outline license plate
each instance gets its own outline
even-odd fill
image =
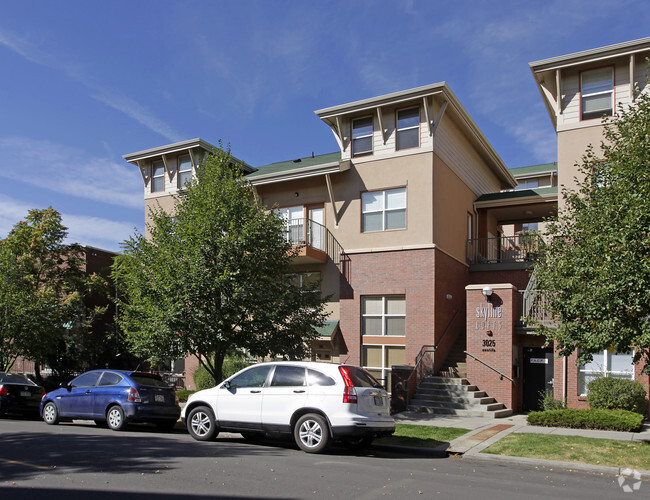
[[[25,397],[31,397],[31,392],[27,391],[20,391],[20,396]]]
[[[374,399],[375,405],[379,406],[383,406],[383,397],[381,396],[374,396]]]
[[[156,394],[154,397],[154,401],[160,403],[164,403],[165,401],[165,397],[162,395]]]

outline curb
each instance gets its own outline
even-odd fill
[[[463,460],[475,461],[493,461],[511,464],[519,464],[531,466],[542,466],[550,469],[555,468],[561,468],[570,471],[577,471],[604,474],[608,474],[616,476],[623,476],[622,472],[632,470],[640,475],[640,479],[646,480],[650,480],[650,471],[642,469],[632,469],[628,467],[619,467],[594,465],[577,462],[567,462],[528,458],[500,455],[495,455],[480,453],[473,453],[462,456]]]

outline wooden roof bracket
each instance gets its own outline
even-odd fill
[[[442,104],[434,123],[432,129],[430,133],[431,136],[435,136],[436,131],[443,117],[446,110],[448,103],[446,99]]]
[[[164,155],[161,155],[164,165],[165,171],[167,172],[170,182],[173,178],[174,173],[171,167],[171,163],[169,160],[168,155],[162,154]]]
[[[383,141],[384,146],[385,145],[387,141],[387,130],[384,126],[383,121],[383,115],[382,108],[378,107],[376,108],[378,121]]]
[[[423,99],[423,106],[425,117],[425,119],[427,123],[429,133],[429,137],[433,135],[433,129],[434,131],[432,120],[431,122],[430,116],[428,102],[427,96],[423,96],[422,101]]]
[[[340,216],[336,207],[334,194],[333,193],[333,189],[331,181],[330,174],[326,174],[325,176],[327,187],[329,199],[330,203],[331,203],[334,214],[335,222],[335,228],[339,227]]]
[[[556,87],[557,91],[556,108],[556,115],[559,117],[562,113],[562,98],[561,75],[561,69],[558,68],[556,71]]]
[[[137,163],[137,167],[138,165],[145,186],[147,186],[149,182],[149,173],[150,171],[146,162],[142,161],[143,160],[138,160]]]
[[[634,76],[635,58],[635,54],[631,54],[630,56],[629,69],[629,73],[630,91],[631,101],[634,102],[635,100],[635,85]]]
[[[342,152],[345,150],[344,139],[342,135],[342,130],[339,116],[335,116],[335,123],[329,123],[330,127],[337,142]]]

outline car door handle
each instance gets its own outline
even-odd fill
[[[86,394],[91,394],[92,392],[92,390],[88,390],[87,389]]]
[[[295,390],[292,392],[297,393],[303,393],[306,391],[304,390]]]
[[[252,390],[249,392],[254,393],[261,393],[261,390]]]

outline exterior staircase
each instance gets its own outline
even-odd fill
[[[418,387],[416,393],[409,403],[407,409],[411,411],[419,411],[428,413],[497,418],[509,417],[513,412],[484,392],[480,391],[465,378],[458,378],[435,376],[424,379]]]
[[[422,380],[408,406],[407,410],[439,414],[445,414],[482,417],[501,418],[510,416],[513,412],[473,385],[467,380],[466,343],[466,334],[459,334],[450,350],[444,365],[440,368],[438,376],[428,377]]]

